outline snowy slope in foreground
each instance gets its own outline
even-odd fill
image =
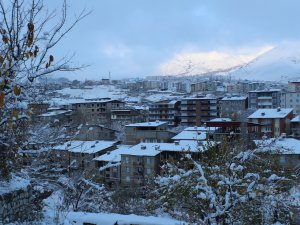
[[[67,214],[67,217],[63,224],[71,224],[77,223],[75,224],[91,223],[99,225],[105,224],[106,225],[113,225],[117,222],[118,225],[127,225],[131,224],[148,225],[182,225],[186,224],[187,225],[187,223],[172,219],[168,218],[157,217],[149,216],[138,216],[133,214],[129,215],[114,214],[96,213],[71,212]]]
[[[286,43],[278,46],[258,57],[247,65],[243,66],[236,70],[230,73],[236,78],[252,80],[277,81],[281,81],[285,82],[294,78],[300,77],[300,43]]]

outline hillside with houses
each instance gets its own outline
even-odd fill
[[[69,220],[94,224],[98,214],[83,217],[78,213],[104,213],[134,214],[142,216],[160,216],[157,210],[163,211],[170,218],[188,223],[211,218],[218,212],[222,217],[229,212],[226,207],[249,207],[252,203],[252,199],[271,198],[286,199],[275,204],[283,211],[288,210],[295,213],[284,219],[298,221],[299,193],[299,177],[300,123],[299,116],[300,82],[278,83],[267,83],[220,79],[219,77],[210,77],[209,80],[187,81],[183,82],[174,78],[170,81],[159,81],[152,78],[134,81],[121,80],[117,81],[89,81],[88,89],[86,83],[80,82],[74,87],[74,81],[61,84],[47,84],[48,91],[43,95],[45,84],[39,84],[40,100],[27,103],[32,113],[28,140],[18,152],[21,172],[15,172],[15,180],[26,180],[22,188],[43,199],[40,203],[48,213],[44,215],[49,220],[53,200],[62,201],[57,209],[57,220]],[[190,209],[188,205],[199,204],[188,198],[192,194],[199,201],[210,201],[217,209],[208,207],[204,216]],[[13,211],[3,210],[1,216],[8,221],[13,221],[19,209],[15,207]],[[236,185],[246,188],[233,192],[218,193],[225,182],[233,189]],[[20,186],[15,184],[7,185],[3,194]],[[199,174],[206,183],[194,180],[193,175]],[[232,199],[224,205],[223,199],[229,194]],[[272,212],[271,219],[279,212],[270,206]],[[65,209],[75,212],[64,217]],[[183,212],[181,216],[174,212],[174,207]],[[265,185],[270,192],[262,193]],[[99,214],[99,221],[107,221]],[[170,224],[174,224],[171,219],[166,219]],[[212,186],[212,182],[217,182],[217,186]],[[179,193],[178,186],[184,188]],[[231,172],[222,172],[225,168]],[[183,190],[189,190],[186,196]],[[214,170],[208,165],[215,165]],[[116,216],[116,221],[123,216]],[[235,217],[233,209],[231,217]],[[218,177],[212,178],[212,173]],[[226,211],[220,212],[221,207]],[[246,221],[250,218],[242,218]]]

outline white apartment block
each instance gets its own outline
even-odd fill
[[[300,114],[300,92],[284,92],[286,93],[281,93],[281,108],[292,108],[294,109],[294,113],[299,114]]]

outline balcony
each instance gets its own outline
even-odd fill
[[[265,102],[258,102],[258,106],[272,106],[272,102],[268,102],[264,101]]]
[[[272,100],[272,96],[262,96],[260,97],[256,98],[259,100]]]

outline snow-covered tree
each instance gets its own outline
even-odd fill
[[[66,34],[82,19],[88,14],[84,10],[79,14],[69,26],[67,23],[67,5],[66,0],[63,3],[60,14],[55,11],[49,13],[43,0],[32,0],[28,1],[20,0],[14,0],[10,1],[0,1],[0,35],[1,39],[0,44],[0,162],[1,166],[0,170],[1,178],[9,179],[10,172],[13,170],[15,158],[20,145],[24,140],[30,114],[26,103],[30,102],[31,94],[31,89],[36,78],[50,74],[59,71],[73,71],[81,68],[81,66],[77,66],[72,63],[72,57],[64,56],[58,59],[52,55],[53,50]]]
[[[259,152],[245,148],[242,141],[234,144],[223,141],[217,149],[209,149],[201,154],[200,159],[193,159],[188,153],[178,164],[166,164],[167,175],[158,177],[157,181],[158,187],[156,191],[159,198],[159,202],[162,206],[163,210],[173,215],[192,222],[197,222],[201,224],[271,224],[277,222],[285,222],[289,220],[289,194],[288,190],[294,185],[292,175],[276,164],[269,152]]]

